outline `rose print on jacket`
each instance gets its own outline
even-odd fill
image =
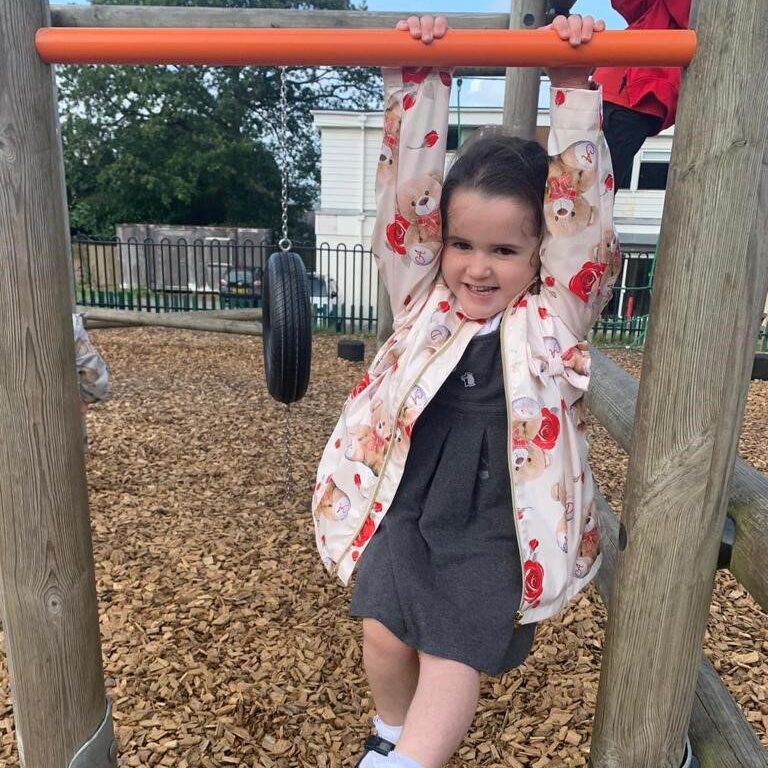
[[[572,276],[569,282],[569,290],[586,304],[596,303],[599,297],[599,290],[601,281],[607,265],[596,262],[587,261],[583,264],[578,273]]]
[[[527,481],[536,479],[542,475],[549,462],[546,452],[554,450],[560,431],[560,421],[555,411],[539,405],[533,398],[523,397],[514,400],[511,405],[510,422],[512,434],[512,443],[510,451],[510,462],[515,480]]]
[[[423,140],[419,145],[415,146],[409,146],[409,149],[417,149],[430,148],[435,146],[438,142],[440,138],[438,132],[434,130],[429,130],[424,136]]]
[[[433,80],[427,81],[427,77],[433,70],[429,67],[411,67],[402,69],[402,77],[405,93],[403,99],[403,108],[408,110],[415,106],[418,96],[432,100],[436,97],[436,87],[448,87],[451,83],[451,73],[446,70],[440,70],[438,74],[440,86]]]
[[[370,514],[365,520],[361,529],[353,542],[353,547],[362,547],[371,537],[375,531],[375,524]]]
[[[541,409],[541,423],[538,431],[532,442],[543,450],[553,450],[560,432],[560,424],[556,413],[545,407]]]
[[[366,389],[369,385],[371,380],[370,376],[370,372],[366,372],[361,378],[355,385],[350,392],[347,399],[351,400],[355,398]]]
[[[425,81],[427,77],[434,69],[430,67],[407,67],[402,69],[402,79],[404,83],[414,83],[419,84]],[[444,86],[450,86],[451,82],[451,75],[449,70],[439,70],[438,75],[441,82]]]
[[[535,607],[539,602],[542,594],[545,574],[543,566],[537,559],[536,549],[538,548],[539,542],[535,539],[531,539],[528,544],[529,555],[524,562],[523,571],[523,600],[531,607]]]
[[[397,213],[394,220],[386,227],[386,238],[388,247],[396,254],[401,257],[406,255],[405,236],[410,224],[401,214]]]

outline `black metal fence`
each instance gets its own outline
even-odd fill
[[[72,247],[76,300],[80,305],[154,312],[196,311],[230,308],[261,307],[263,269],[269,256],[276,249],[268,244],[248,241],[237,243],[210,238],[188,242],[184,240],[100,240],[74,238]],[[377,292],[370,251],[360,245],[294,244],[292,249],[301,256],[307,269],[310,296],[315,326],[343,333],[375,333]]]
[[[274,247],[264,243],[222,241],[214,239],[187,241],[96,240],[77,238],[71,242],[77,303],[87,306],[117,308],[155,312],[168,312],[260,306],[263,269]],[[377,282],[371,252],[361,246],[319,244],[294,244],[293,250],[300,254],[307,269],[315,327],[339,333],[375,333],[377,313]],[[611,300],[594,327],[590,339],[595,343],[626,346],[642,345],[646,335],[654,270],[654,251],[625,250],[622,271]],[[758,347],[768,351],[768,334],[763,327]]]

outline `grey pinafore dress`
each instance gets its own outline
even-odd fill
[[[350,609],[352,616],[377,619],[405,643],[425,653],[461,662],[487,674],[498,675],[522,663],[530,652],[535,630],[534,625],[514,625],[522,594],[522,571],[514,521],[507,451],[508,438],[499,330],[473,338],[456,368],[416,422],[404,474],[392,504],[361,558]]]

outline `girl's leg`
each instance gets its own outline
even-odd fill
[[[404,729],[397,746],[397,752],[409,757],[425,768],[442,768],[450,759],[465,736],[473,720],[479,697],[479,673],[474,669],[462,663],[421,653],[419,657],[420,669],[417,688],[406,717]]]
[[[363,662],[378,715],[386,724],[400,726],[404,721],[415,692],[419,678],[419,656],[415,650],[401,641],[381,623],[373,619],[363,618]]]

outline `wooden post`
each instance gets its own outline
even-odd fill
[[[6,645],[20,764],[26,768],[66,768],[76,751],[97,731],[106,714],[93,561],[75,373],[67,244],[68,234],[62,157],[52,70],[40,62],[34,48],[34,31],[48,22],[48,0],[6,0],[0,4],[0,243],[0,435],[0,576]]]
[[[768,754],[763,748],[754,730],[724,685],[711,663],[700,653],[697,681],[689,732],[692,747],[703,768],[768,768]],[[613,584],[618,548],[619,522],[598,490],[596,500],[600,525],[603,563],[595,580],[596,585],[606,606],[610,606],[610,594]]]
[[[768,131],[768,83],[762,75],[768,65],[768,4],[742,0],[703,0],[693,5],[692,22],[699,35],[699,50],[686,74],[679,110],[659,248],[649,338],[646,346],[622,517],[624,550],[619,554],[616,581],[610,607],[592,746],[593,768],[680,768],[727,499],[727,487],[735,454],[754,347],[754,319],[759,311],[752,287],[768,267],[749,246]]]
[[[766,565],[766,550],[768,543],[768,477],[738,457],[735,462],[731,480],[728,513],[733,518],[736,528],[729,569],[735,578],[747,589],[751,596],[764,610],[768,612],[768,569]],[[629,450],[635,415],[638,381],[594,347],[591,354],[592,366],[592,383],[586,397],[586,402],[592,413],[622,449]],[[768,156],[763,177],[763,186],[768,194]],[[768,249],[768,241],[763,237],[761,241],[764,249]],[[767,251],[763,263],[768,263]],[[768,201],[768,195],[763,198]]]
[[[162,327],[174,329],[258,336],[263,336],[262,325],[254,319],[247,321],[217,317],[210,317],[212,313],[195,311],[174,313],[157,313],[92,307],[78,307],[78,310],[85,313],[87,319],[99,320],[111,323],[135,326],[154,327]],[[261,310],[257,310],[259,321],[261,318]]]
[[[540,72],[538,68],[508,68],[506,72],[505,95],[503,118],[503,125],[511,129],[513,134],[528,139],[535,139],[540,81]],[[509,20],[509,28],[536,29],[544,24],[548,1],[544,0],[511,0]]]

